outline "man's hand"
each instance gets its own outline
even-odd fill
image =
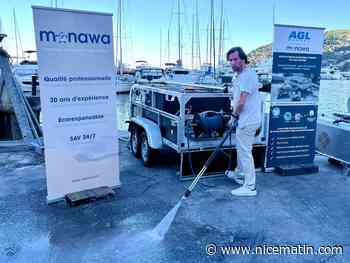
[[[235,114],[231,115],[231,117],[228,123],[228,127],[233,127],[231,126],[236,125],[236,123],[238,120],[238,115],[233,115]]]

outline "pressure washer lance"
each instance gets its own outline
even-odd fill
[[[215,150],[210,156],[198,174],[194,180],[183,195],[182,199],[184,199],[188,198],[191,194],[192,191],[209,166],[210,164],[214,159],[220,150],[220,149],[232,132],[235,132],[238,124],[238,118],[234,118],[234,120],[230,128],[220,143],[216,148]]]

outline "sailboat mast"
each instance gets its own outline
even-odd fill
[[[274,0],[273,5],[273,27],[275,24],[275,15],[276,3]]]
[[[116,62],[115,64],[116,68],[118,74],[119,66],[119,36],[120,38],[119,33],[119,1],[121,0],[118,0],[117,5],[117,9],[116,26],[116,49],[115,47],[116,53],[116,58],[115,56]]]
[[[168,27],[167,36],[167,62],[170,62],[170,31]]]
[[[210,16],[209,37],[209,65],[212,66],[212,35],[213,31],[212,26],[212,8],[211,6]],[[211,4],[212,2],[212,0],[211,0]]]
[[[201,66],[201,58],[200,41],[200,37],[199,26],[198,9],[198,0],[196,0],[196,26],[197,34],[196,32],[197,47],[197,51],[199,67]]]
[[[181,24],[180,15],[180,0],[178,0],[178,61],[179,65],[182,65],[181,48],[181,29],[180,24],[181,26],[180,22]]]
[[[218,59],[218,63],[219,65],[222,61],[223,47],[222,48],[223,36],[223,0],[221,0],[221,4],[220,21],[220,25],[219,40]]]
[[[124,23],[123,33],[124,35],[123,37],[124,41],[123,50],[123,54],[124,62],[125,60],[124,67],[126,64],[126,59],[128,56],[128,51],[129,53],[128,47],[129,37],[128,33],[128,29]]]
[[[162,67],[162,31],[160,28],[160,67]]]
[[[194,25],[195,17],[193,13],[192,22],[192,37],[191,35],[192,39],[191,38],[192,42],[192,45],[191,49],[192,53],[191,51],[192,55],[191,59],[192,65],[192,71],[194,68]]]
[[[120,76],[123,72],[122,65],[123,58],[122,57],[122,4],[122,0],[119,0],[119,54],[120,58],[119,63]]]
[[[16,63],[18,63],[19,54],[18,53],[18,40],[17,31],[16,18],[15,9],[13,9],[13,13],[14,25],[15,41],[16,47]]]
[[[215,17],[214,12],[214,0],[212,0],[212,30],[213,30],[212,34],[213,40],[212,38],[213,44],[213,74],[215,77],[215,68],[216,60],[215,43],[215,24],[214,15]]]
[[[206,41],[207,39],[206,43],[207,41],[206,46],[206,63],[209,63],[209,23],[207,26],[207,32],[206,32],[207,34],[207,38]]]
[[[225,45],[225,19],[223,22],[222,37],[222,52],[221,57],[222,55],[222,61],[225,61],[226,60],[224,55]]]

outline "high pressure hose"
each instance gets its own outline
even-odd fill
[[[191,125],[190,122],[187,122],[186,125],[186,129],[187,131],[185,135],[186,135],[187,141],[187,146],[188,160],[190,168],[190,170],[194,178],[196,176],[196,172],[194,171],[192,159],[190,148],[190,134],[187,132],[191,129],[190,128],[189,126]],[[221,151],[229,160],[228,168],[229,170],[232,164],[232,149],[230,154],[228,154],[223,151]],[[230,145],[232,145],[232,137],[230,133]],[[203,126],[203,122],[201,122],[202,124]],[[206,186],[208,185],[203,185]]]
[[[188,187],[183,196],[183,198],[188,198],[191,194],[192,191],[197,184],[199,180],[203,175],[209,166],[216,156],[219,151],[220,151],[222,146],[230,135],[231,135],[232,132],[235,132],[238,124],[238,120],[239,119],[235,118],[232,124],[232,125],[227,132],[222,140],[216,148],[215,150],[210,156],[202,168],[189,187]]]

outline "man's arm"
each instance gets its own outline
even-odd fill
[[[246,100],[246,99],[249,94],[248,92],[243,91],[240,93],[240,97],[238,102],[235,108],[234,114],[232,114],[236,117],[240,116],[239,115],[243,110]]]

